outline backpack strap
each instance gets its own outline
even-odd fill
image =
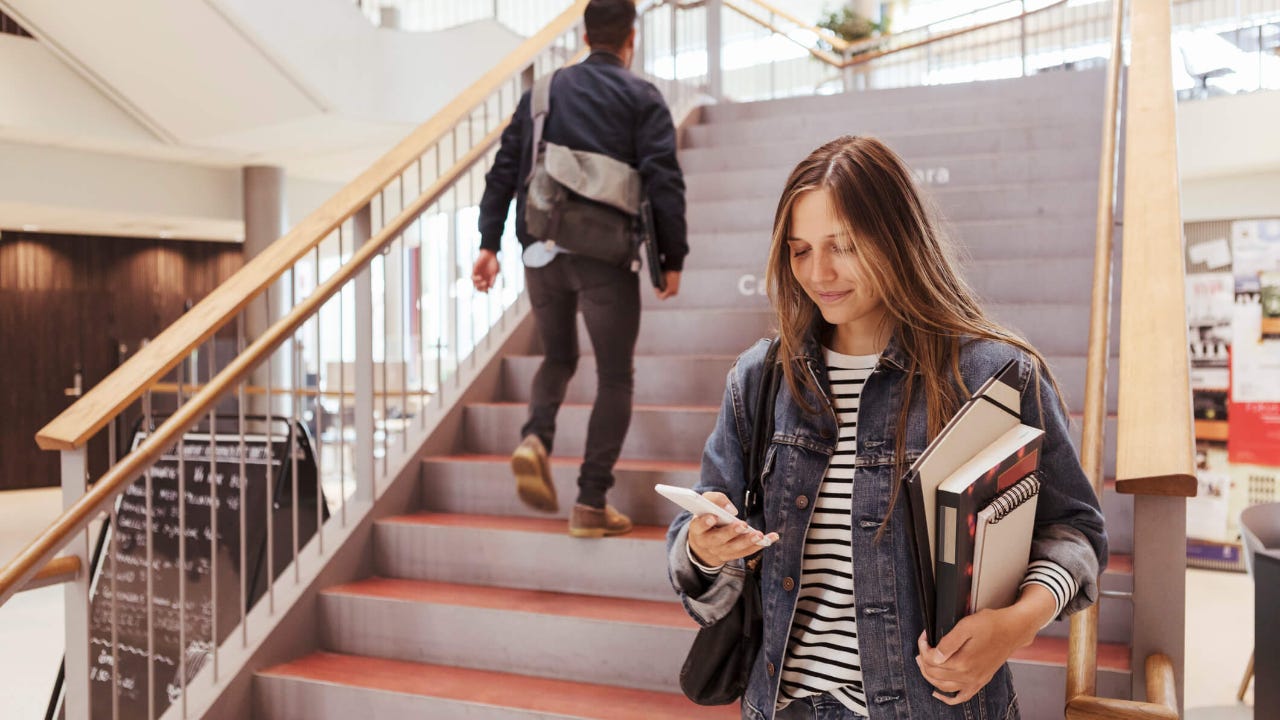
[[[526,184],[532,180],[534,170],[537,166],[539,156],[541,149],[543,132],[546,118],[550,108],[550,87],[557,70],[542,76],[535,81],[531,93],[531,115],[533,123],[532,148],[532,161],[530,167],[529,175],[526,179]]]

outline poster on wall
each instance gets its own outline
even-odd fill
[[[1235,293],[1258,293],[1260,289],[1260,273],[1280,271],[1280,219],[1236,221],[1232,223],[1232,241],[1231,245],[1232,269],[1235,279]]]
[[[1191,377],[1192,389],[1197,392],[1210,391],[1221,393],[1223,404],[1229,384],[1229,351],[1232,338],[1232,326],[1234,315],[1234,278],[1230,272],[1192,273],[1186,276],[1186,291],[1189,355],[1191,362]],[[1225,419],[1225,406],[1222,416],[1215,419]]]
[[[1217,542],[1232,542],[1236,539],[1229,531],[1229,512],[1232,484],[1226,444],[1217,442],[1196,442],[1196,474],[1198,482],[1198,491],[1196,496],[1187,500],[1187,536],[1192,538]]]

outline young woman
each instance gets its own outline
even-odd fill
[[[706,626],[726,615],[741,593],[744,565],[763,529],[776,542],[762,552],[763,642],[742,701],[742,716],[752,720],[880,718],[1019,718],[1007,660],[1048,622],[1089,606],[1098,596],[1097,578],[1107,559],[1107,541],[1098,502],[1071,445],[1061,396],[1042,356],[1022,338],[988,318],[960,274],[903,161],[873,137],[842,137],[817,149],[793,170],[777,207],[768,264],[768,287],[777,318],[783,378],[775,406],[775,433],[765,456],[763,515],[717,529],[711,516],[680,515],[668,531],[670,577],[689,614]],[[969,615],[932,648],[925,639],[900,480],[913,461],[978,386],[1014,357],[1019,362],[1023,422],[1044,429],[1040,491],[1029,571],[1014,606]],[[763,340],[741,355],[730,372],[718,424],[706,444],[698,491],[735,513],[745,493],[744,449],[768,343]]]

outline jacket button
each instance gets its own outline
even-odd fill
[[[795,503],[797,508],[804,510],[808,505],[808,500],[806,496],[802,495],[797,497]]]
[[[786,577],[782,582],[782,586],[785,591],[789,592],[793,590],[795,585],[794,580],[790,577]]]
[[[774,663],[771,662],[767,664],[767,671],[768,675],[772,677],[776,674],[776,667]]]

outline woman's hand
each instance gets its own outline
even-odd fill
[[[717,567],[729,561],[748,556],[760,549],[754,544],[764,536],[759,531],[750,529],[744,521],[739,520],[733,523],[716,527],[716,516],[709,514],[695,516],[690,522],[688,538],[690,548],[699,562],[709,567]],[[705,492],[702,496],[735,515],[737,511],[723,492]],[[771,540],[776,541],[779,537],[777,533],[769,533]]]
[[[1031,643],[1040,629],[1053,618],[1057,603],[1052,594],[1042,586],[1031,584],[1024,589],[1018,601],[1012,606],[998,610],[983,610],[964,618],[941,640],[936,648],[930,647],[924,634],[918,639],[919,654],[916,659],[924,678],[939,691],[956,694],[951,698],[935,692],[934,697],[950,705],[962,704],[978,693],[1016,650]]]

